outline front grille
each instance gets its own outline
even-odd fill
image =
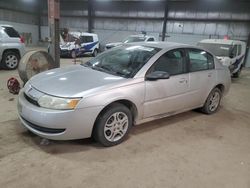
[[[34,129],[44,133],[56,134],[64,132],[66,129],[58,129],[43,127],[36,125],[28,121],[22,117],[21,117],[25,123],[29,124],[27,125]]]
[[[37,101],[28,96],[25,92],[24,94],[24,98],[25,96],[26,100],[33,104],[33,105],[40,106]]]

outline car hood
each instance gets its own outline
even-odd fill
[[[98,90],[103,89],[108,86],[112,86],[116,83],[124,82],[126,79],[118,76],[114,76],[110,74],[103,72],[98,71],[90,68],[79,65],[74,65],[64,68],[52,69],[48,71],[39,74],[33,77],[28,83],[34,88],[44,93],[55,96],[64,97],[82,97],[88,93],[92,93]]]

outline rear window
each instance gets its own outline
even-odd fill
[[[3,27],[5,32],[9,37],[18,38],[20,37],[19,33],[13,28],[11,27],[1,26]]]

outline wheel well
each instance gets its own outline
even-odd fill
[[[220,90],[223,95],[224,89],[224,85],[223,84],[218,84],[215,88],[221,89]]]
[[[96,124],[98,117],[114,104],[117,103],[123,104],[125,106],[131,111],[132,117],[133,122],[136,117],[137,117],[138,113],[137,108],[135,104],[128,100],[118,100],[116,101],[115,101],[111,103],[104,107],[98,115],[95,121],[94,126],[92,130],[92,134],[91,135],[93,136],[94,131],[96,127]]]
[[[137,117],[138,113],[137,108],[135,104],[128,100],[119,100],[115,101],[109,104],[102,110],[98,116],[105,111],[112,105],[115,103],[119,103],[122,104],[128,108],[131,112],[133,120]]]
[[[18,49],[5,49],[3,52],[3,54],[9,51],[15,52],[19,57],[20,59],[20,53]]]

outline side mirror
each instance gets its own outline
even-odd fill
[[[146,80],[153,81],[160,79],[169,79],[170,77],[169,73],[162,71],[154,71],[156,72],[152,72],[147,75],[146,76]]]

